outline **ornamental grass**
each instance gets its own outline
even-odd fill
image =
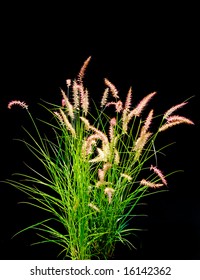
[[[66,90],[61,89],[61,97],[59,106],[43,101],[40,105],[50,116],[51,122],[44,120],[35,119],[32,115],[26,102],[18,100],[10,101],[7,108],[11,109],[16,105],[24,109],[30,118],[34,134],[23,127],[28,140],[21,140],[42,166],[42,172],[33,166],[27,166],[31,172],[13,174],[14,179],[6,179],[5,182],[24,192],[27,196],[27,204],[38,208],[47,213],[48,218],[28,226],[16,233],[16,235],[30,229],[35,230],[40,238],[37,244],[51,242],[60,247],[60,253],[57,257],[74,260],[109,259],[113,257],[117,242],[123,243],[131,249],[136,247],[131,241],[131,236],[137,233],[138,228],[130,227],[130,223],[137,214],[136,209],[145,197],[168,189],[167,177],[175,172],[164,174],[159,168],[158,159],[163,153],[164,149],[170,146],[169,142],[163,147],[157,149],[159,142],[159,135],[181,124],[193,125],[192,120],[176,114],[177,111],[187,104],[187,100],[172,107],[162,115],[156,116],[152,108],[148,109],[149,105],[158,92],[152,92],[147,95],[136,105],[132,100],[132,87],[128,90],[125,102],[121,101],[117,88],[108,78],[104,79],[105,88],[98,106],[91,98],[88,89],[84,86],[85,72],[92,57],[88,57],[74,80],[66,79]],[[50,132],[50,136],[44,133],[44,127],[41,131],[37,123],[41,123]],[[155,120],[160,122],[158,126],[152,125]]]

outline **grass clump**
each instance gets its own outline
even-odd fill
[[[62,247],[60,253],[65,258],[74,260],[99,259],[108,259],[112,257],[115,249],[116,243],[121,242],[134,249],[129,237],[138,229],[129,227],[129,223],[135,214],[135,209],[143,197],[166,189],[167,183],[166,177],[171,174],[164,175],[157,165],[157,157],[167,145],[155,151],[155,143],[159,134],[176,125],[184,123],[192,125],[193,123],[190,119],[174,114],[176,110],[186,105],[187,102],[183,102],[171,108],[161,116],[154,116],[154,110],[150,109],[147,115],[143,120],[142,114],[151,100],[157,93],[153,92],[144,97],[135,107],[132,103],[132,87],[128,91],[125,102],[121,101],[116,87],[106,77],[104,81],[106,86],[102,96],[99,108],[94,102],[95,114],[90,112],[90,100],[88,91],[83,82],[86,69],[91,58],[90,56],[84,63],[75,80],[66,80],[67,93],[61,88],[62,101],[60,106],[47,103],[41,104],[46,111],[51,115],[51,122],[40,120],[52,132],[50,137],[43,135],[38,127],[37,123],[31,114],[26,103],[18,100],[11,101],[8,105],[9,110],[13,105],[18,105],[25,109],[30,117],[36,132],[34,136],[25,128],[29,141],[21,140],[42,165],[45,171],[41,172],[29,167],[33,175],[23,174],[14,174],[20,176],[18,180],[7,179],[6,182],[28,195],[29,199],[26,203],[47,212],[48,218],[19,231],[22,232],[28,229],[35,229],[42,239],[37,243],[52,242]],[[155,130],[151,129],[153,120],[160,117],[160,125]],[[111,107],[114,107],[115,114],[109,113]]]

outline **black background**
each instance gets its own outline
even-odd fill
[[[102,3],[101,6],[68,6],[58,9],[53,6],[41,7],[24,6],[5,9],[5,17],[2,23],[1,82],[0,108],[1,138],[1,168],[0,181],[9,178],[13,172],[24,170],[23,161],[29,161],[29,155],[23,145],[12,140],[23,136],[21,125],[29,126],[29,122],[24,111],[16,108],[11,111],[7,109],[7,104],[10,100],[17,99],[26,101],[32,113],[43,116],[37,104],[41,99],[58,104],[60,100],[60,87],[64,87],[66,78],[75,78],[82,64],[88,56],[92,58],[87,70],[85,80],[90,93],[93,99],[98,100],[104,88],[103,77],[108,78],[118,88],[120,96],[125,96],[131,85],[133,89],[133,102],[137,103],[143,97],[154,90],[158,93],[151,104],[160,113],[192,96],[188,104],[177,113],[189,118],[195,122],[195,126],[182,125],[173,129],[162,139],[163,143],[176,142],[168,151],[167,156],[162,164],[162,169],[166,172],[181,169],[185,172],[175,174],[169,178],[169,192],[153,196],[149,200],[144,211],[148,216],[142,219],[139,223],[148,230],[137,234],[139,238],[135,241],[138,247],[137,251],[131,251],[127,248],[117,246],[114,259],[200,259],[200,238],[199,157],[199,131],[200,119],[199,108],[200,102],[199,69],[200,61],[198,35],[199,19],[196,14],[196,8],[186,6],[176,7],[172,6],[152,7],[108,7]],[[48,245],[29,246],[35,239],[34,233],[28,232],[11,239],[17,231],[37,221],[41,214],[33,208],[17,203],[27,198],[10,186],[1,183],[0,194],[1,201],[0,208],[1,229],[0,234],[0,259],[56,259],[58,251],[56,247]]]

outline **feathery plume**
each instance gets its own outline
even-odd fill
[[[90,124],[88,120],[89,119],[83,118],[85,117],[80,117],[80,118],[83,122],[85,125],[86,130],[89,130],[90,128]]]
[[[63,118],[62,118],[61,114],[55,111],[54,114],[55,115],[56,115],[59,120],[61,124],[64,124]]]
[[[120,176],[125,178],[129,181],[133,180],[132,179],[132,177],[124,173],[121,173]]]
[[[88,140],[85,140],[82,146],[82,154],[85,159],[86,157],[87,156],[92,152],[92,148],[94,145],[95,147],[97,143],[97,139],[99,139],[99,136],[96,134],[92,135],[91,135],[86,139]]]
[[[76,133],[74,129],[71,124],[67,118],[67,117],[63,111],[61,110],[63,109],[60,109],[60,113],[67,128],[75,138],[76,134]]]
[[[19,106],[24,109],[28,110],[28,106],[24,101],[14,100],[15,101],[10,101],[8,104],[8,109],[11,109],[13,105],[15,105]]]
[[[95,210],[95,211],[100,212],[100,209],[92,203],[89,203],[88,206]]]
[[[161,169],[160,171],[156,166],[151,165],[150,170],[153,170],[154,173],[156,173],[163,183],[165,185],[167,185],[167,182],[162,172],[161,173]]]
[[[151,188],[158,188],[163,186],[163,184],[157,183],[158,184],[145,180],[146,179],[142,179],[140,182],[140,184]]]
[[[157,92],[153,92],[144,97],[134,109],[129,113],[129,116],[130,120],[133,116],[137,116],[139,117],[144,109],[147,105],[148,103],[153,97],[156,93]]]
[[[87,88],[85,91],[83,85],[81,84],[79,85],[77,84],[78,93],[80,94],[80,98],[81,108],[82,108],[85,115],[87,115],[89,106],[89,96]]]
[[[116,118],[115,117],[110,120],[109,133],[110,141],[112,141],[114,137],[114,127],[116,124]]]
[[[114,193],[114,189],[110,187],[106,187],[104,190],[104,193],[108,196],[108,200],[109,204],[111,203],[113,194]]]
[[[151,109],[146,119],[144,124],[141,129],[140,136],[141,136],[147,132],[149,128],[152,121],[153,113],[154,112],[152,108],[152,111]]]
[[[169,116],[167,119],[167,123],[175,122],[179,121],[183,123],[190,124],[194,124],[191,120],[185,117],[184,117],[177,115],[172,115],[174,116]]]
[[[186,124],[190,124],[194,125],[194,123],[190,120],[187,118],[180,116],[176,116],[174,115],[167,118],[167,123],[163,124],[159,129],[158,131],[160,131],[158,132],[164,131],[173,126],[184,123]]]
[[[112,166],[113,165],[109,162],[108,162],[104,164],[103,167],[103,171],[107,172],[109,168],[110,169]]]
[[[104,133],[96,128],[94,126],[90,125],[90,129],[94,131],[95,133],[95,134],[99,135],[99,139],[101,139],[104,144],[108,144],[109,143],[108,138],[105,133]]]
[[[105,152],[101,149],[97,147],[98,156],[88,161],[92,163],[103,161],[107,162],[105,161],[107,161],[107,156]]]
[[[166,111],[163,117],[165,119],[169,117],[173,112],[180,108],[181,108],[187,104],[189,102],[183,102],[181,103],[176,105],[172,107],[168,110]]]
[[[96,181],[98,182],[94,185],[98,188],[102,186],[111,185],[113,184],[111,182],[101,181]]]
[[[114,162],[117,166],[119,164],[120,160],[120,156],[118,151],[115,147],[114,152]]]
[[[111,166],[111,163],[108,162],[103,165],[103,169],[98,169],[98,175],[100,182],[104,182],[106,172],[107,172],[110,167],[111,169],[112,164]]]
[[[138,160],[141,154],[143,149],[149,138],[152,134],[153,133],[147,132],[144,134],[143,134],[137,139],[133,148],[134,149],[132,150],[136,152],[134,158],[134,160]]]
[[[89,93],[87,89],[85,89],[84,96],[82,104],[82,108],[85,115],[89,114],[88,113],[89,105]]]
[[[111,105],[114,105],[116,109],[116,112],[119,113],[123,110],[123,105],[122,101],[119,100],[118,102],[110,102],[106,104],[106,108],[107,107]]]
[[[79,109],[80,105],[79,91],[78,89],[79,85],[77,83],[75,79],[73,82],[73,97],[74,109],[77,110]]]
[[[128,129],[128,121],[129,123],[128,111],[127,110],[123,110],[122,117],[122,129],[123,133],[126,133]]]
[[[117,98],[115,99],[119,98],[118,94],[118,90],[116,88],[113,83],[112,83],[106,78],[104,78],[104,83],[105,81],[106,86],[108,86],[114,98]]]
[[[62,105],[66,106],[66,107],[68,111],[69,116],[73,119],[74,119],[73,105],[71,104],[68,98],[65,93],[62,89],[61,90],[60,88],[61,92],[63,98]]]
[[[106,105],[109,91],[109,90],[108,86],[104,91],[101,101],[101,105],[100,106],[102,107]]]
[[[132,87],[130,87],[129,91],[128,91],[125,103],[124,110],[129,111],[131,106],[132,92]]]
[[[101,183],[102,182],[104,181],[105,173],[102,169],[98,169],[98,177]]]
[[[78,79],[77,79],[79,83],[81,83],[82,84],[86,69],[91,59],[91,56],[90,56],[84,61],[83,65],[80,70],[78,75]]]

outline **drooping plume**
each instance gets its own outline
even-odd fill
[[[159,183],[155,183],[145,180],[147,179],[142,179],[140,182],[140,184],[151,188],[159,188],[163,186],[164,185]]]
[[[106,85],[107,86],[108,86],[114,98],[118,99],[119,98],[118,94],[118,90],[116,88],[113,83],[112,83],[106,78],[105,77],[104,81]]]
[[[158,131],[160,131],[158,132],[164,131],[173,126],[184,123],[187,124],[194,125],[194,121],[193,123],[190,119],[180,116],[174,115],[172,116],[171,116],[167,118],[167,122],[160,127]]]
[[[167,185],[167,182],[164,175],[163,174],[160,169],[159,169],[155,166],[151,165],[150,170],[153,170],[154,174],[155,172],[161,180],[164,185]]]
[[[165,112],[164,117],[166,119],[175,111],[180,108],[181,108],[187,104],[189,102],[183,102],[181,103],[176,105],[170,108],[170,109]]]
[[[19,106],[24,109],[28,109],[28,106],[24,101],[14,100],[8,103],[8,109],[11,109],[13,105],[15,105]]]

